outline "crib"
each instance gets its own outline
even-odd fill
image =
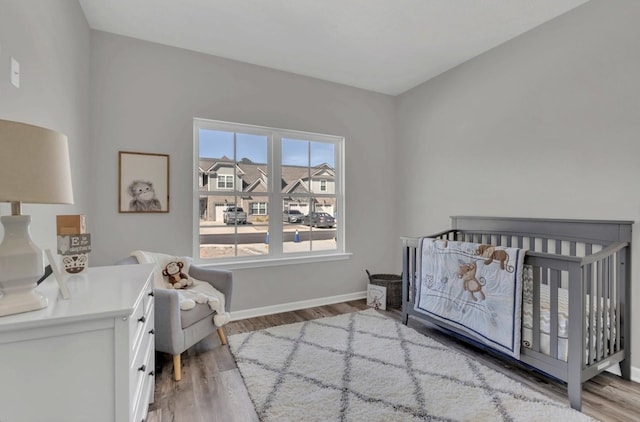
[[[529,297],[523,300],[521,362],[530,367],[566,383],[571,408],[581,410],[582,383],[618,363],[622,376],[630,380],[631,370],[630,348],[631,344],[630,310],[631,304],[631,241],[632,221],[612,221],[453,216],[451,229],[427,237],[526,249],[524,263],[528,268],[531,285],[527,290]],[[402,237],[403,272],[402,289],[402,305],[403,323],[407,324],[410,316],[430,322],[458,336],[467,337],[464,332],[440,320],[436,320],[415,310],[417,278],[419,261],[418,248],[420,237]]]

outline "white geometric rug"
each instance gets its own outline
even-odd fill
[[[587,416],[549,398],[400,323],[371,309],[359,312],[286,325],[229,336],[229,344],[257,412],[262,421],[425,421],[594,421]]]

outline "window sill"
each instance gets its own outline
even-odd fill
[[[338,253],[298,256],[287,256],[275,258],[271,258],[244,260],[242,258],[230,260],[210,261],[198,261],[193,264],[207,268],[216,268],[232,270],[236,269],[259,268],[278,266],[293,265],[320,262],[326,262],[351,259],[352,253],[346,252],[342,253]]]

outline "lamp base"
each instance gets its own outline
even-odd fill
[[[32,311],[45,308],[48,306],[48,300],[38,293],[31,289],[20,292],[9,293],[5,290],[2,297],[0,297],[0,316],[10,315],[20,313]]]
[[[0,246],[0,293],[0,316],[32,311],[47,307],[48,303],[47,299],[34,290],[37,281],[44,273],[44,258],[42,250],[31,241],[29,230],[30,217],[25,215],[0,216],[4,231],[4,237]]]

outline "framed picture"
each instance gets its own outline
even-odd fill
[[[119,192],[118,201],[120,213],[169,213],[169,155],[160,154],[119,151]]]
[[[372,284],[368,284],[367,289],[367,305],[375,309],[386,310],[386,287]]]

